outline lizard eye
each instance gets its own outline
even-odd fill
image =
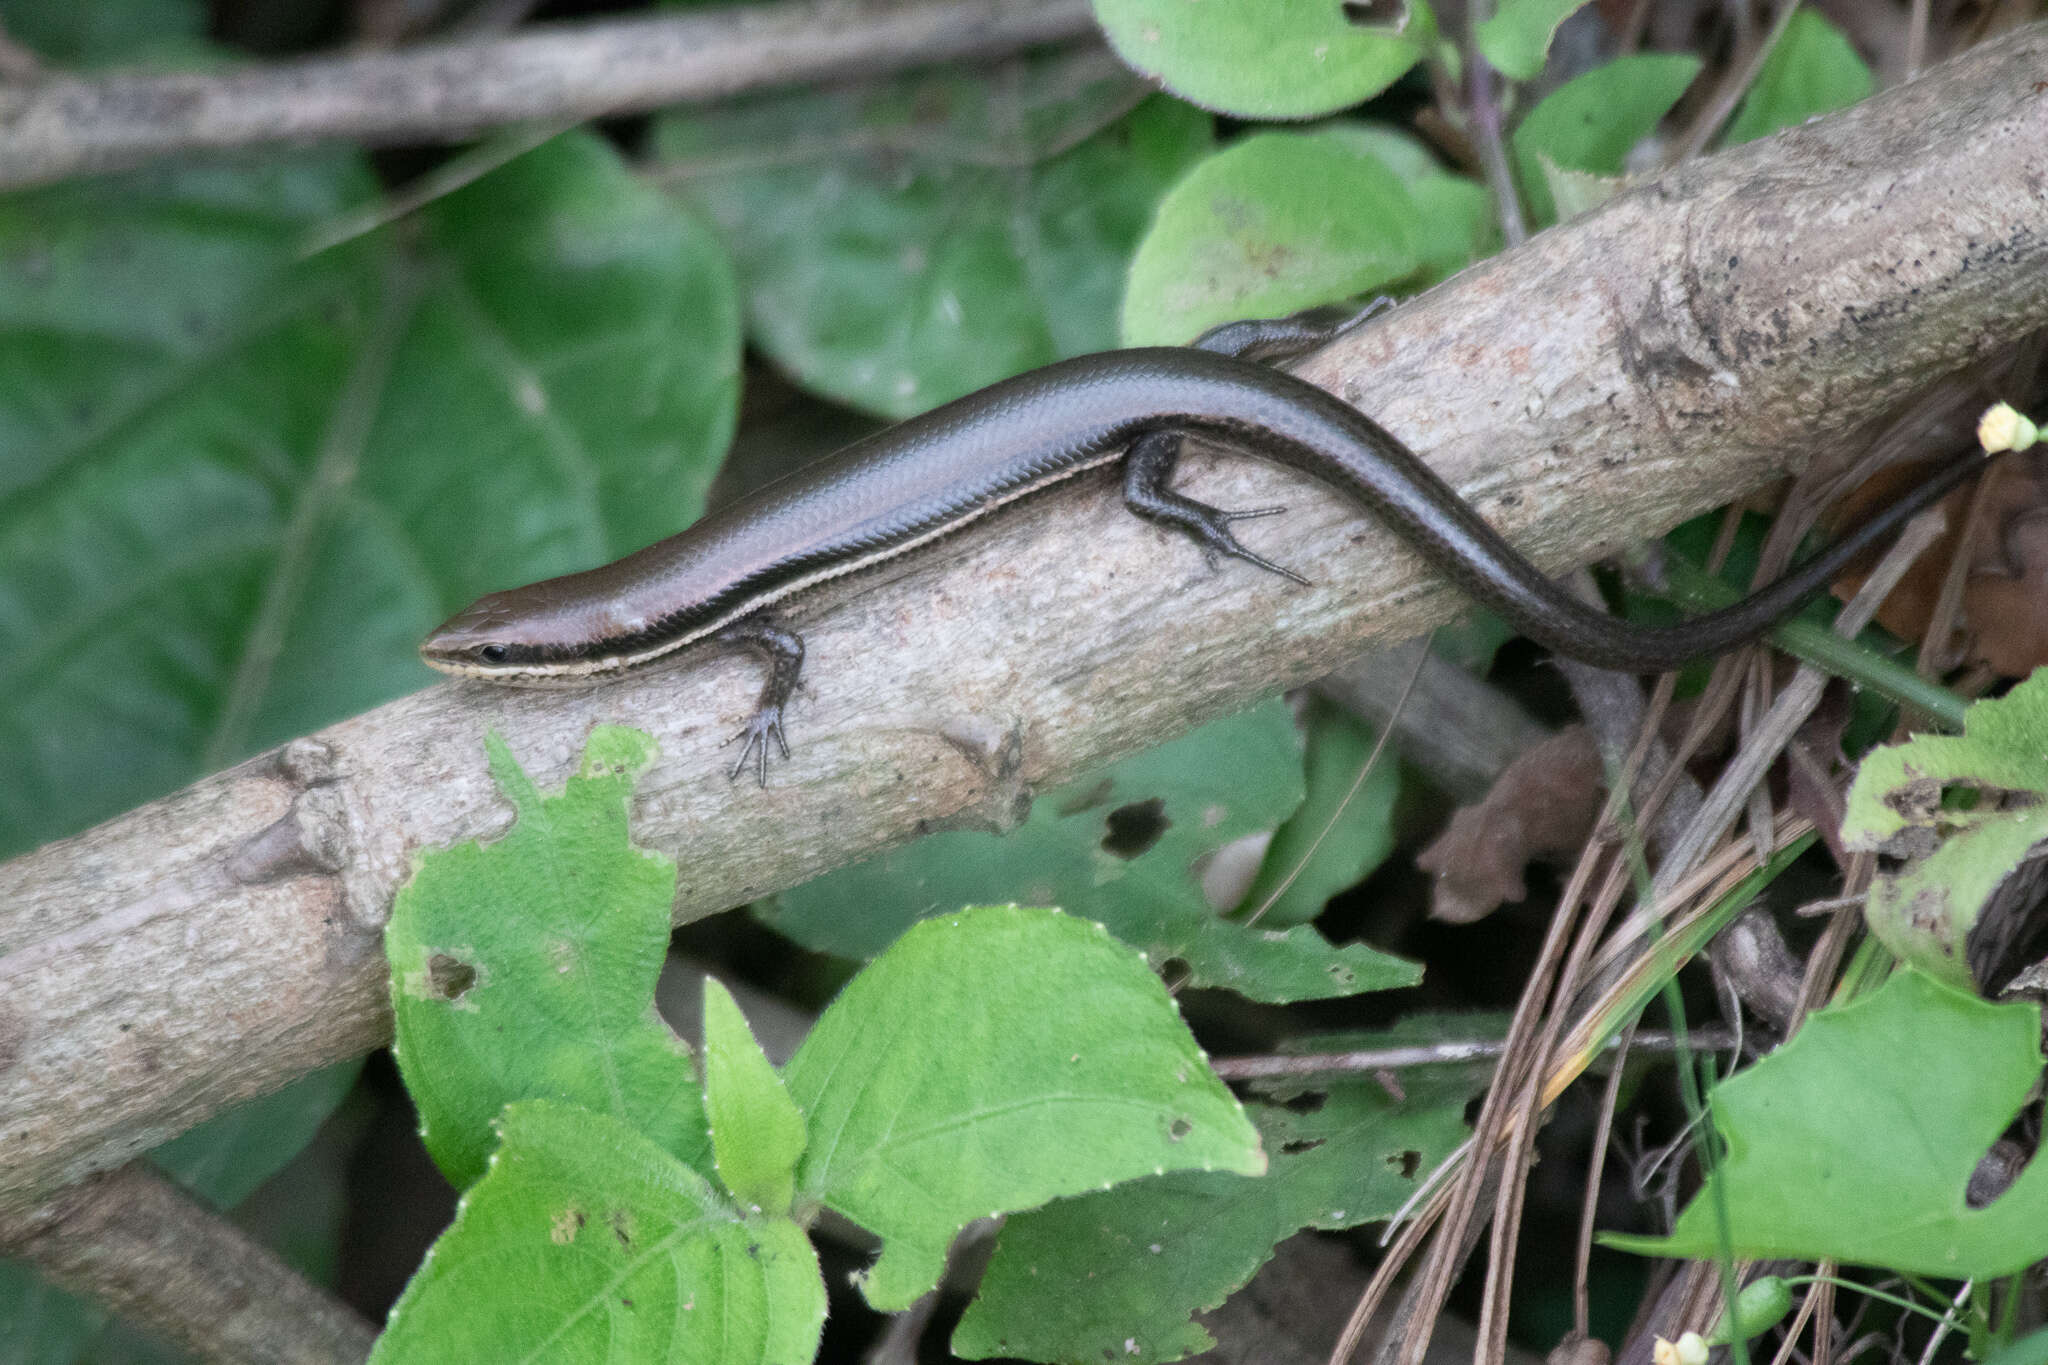
[[[505,645],[493,643],[484,645],[478,648],[477,653],[480,659],[488,663],[502,663],[508,658],[508,651]]]

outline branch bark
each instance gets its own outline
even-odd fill
[[[121,72],[88,78],[56,78],[0,89],[0,189],[129,167],[167,156],[293,141],[348,139],[376,143],[458,140],[498,124],[526,121],[568,123],[769,88],[869,76],[919,65],[997,56],[1094,32],[1088,0],[815,0],[805,4],[758,5],[603,23],[536,26],[502,37],[419,44],[405,49],[200,72]]]
[[[485,774],[481,738],[494,728],[541,783],[561,781],[594,723],[627,722],[654,733],[663,753],[636,800],[636,837],[679,860],[678,922],[717,912],[937,827],[1009,827],[1034,791],[1327,671],[1365,646],[1414,634],[1454,612],[1459,602],[1383,529],[1313,482],[1251,460],[1197,456],[1183,486],[1219,506],[1291,505],[1253,544],[1315,574],[1307,590],[1233,565],[1211,572],[1195,549],[1127,515],[1105,478],[1028,501],[886,574],[846,586],[802,615],[814,685],[791,719],[796,754],[763,789],[725,781],[717,745],[736,729],[758,686],[752,662],[718,657],[585,692],[537,693],[445,684],[330,728],[0,868],[0,1206],[20,1209],[303,1072],[375,1047],[388,1036],[379,928],[419,849],[500,832],[510,816]],[[2048,311],[2047,26],[2033,26],[1833,118],[1687,166],[1458,277],[1309,360],[1301,371],[1406,436],[1546,567],[1579,564],[1757,487],[1792,465],[1843,455],[1929,382],[2005,347]]]
[[[93,1299],[208,1361],[237,1365],[352,1365],[368,1357],[377,1330],[348,1307],[303,1279],[262,1244],[140,1162],[66,1188],[35,1209],[0,1213],[0,1251],[29,1259],[58,1286]]]

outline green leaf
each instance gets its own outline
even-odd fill
[[[1420,269],[1404,286],[1420,289],[1441,281],[1473,262],[1500,249],[1500,231],[1489,191],[1471,178],[1446,172],[1429,146],[1414,134],[1377,122],[1346,120],[1326,124],[1319,131],[1380,162],[1402,182],[1414,207],[1411,229]]]
[[[1903,969],[1869,996],[1816,1013],[1788,1044],[1716,1088],[1710,1109],[1728,1150],[1712,1178],[1724,1185],[1733,1251],[1738,1258],[1830,1259],[1958,1280],[2012,1274],[2048,1254],[2048,1164],[2034,1162],[1987,1208],[1968,1208],[1965,1192],[1973,1170],[2024,1103],[2042,1072],[2040,1008],[2033,1004],[1990,1004]],[[1709,1187],[1681,1214],[1669,1239],[1609,1236],[1608,1243],[1649,1255],[1711,1257],[1721,1254],[1714,1191]]]
[[[1551,39],[1564,20],[1583,6],[1586,0],[1505,0],[1496,13],[1479,24],[1476,33],[1478,47],[1489,63],[1512,80],[1527,81],[1542,73]]]
[[[1984,1365],[2048,1365],[2048,1328],[2043,1328],[2010,1344],[1987,1360]]]
[[[1541,101],[1516,128],[1510,140],[1533,221],[1542,225],[1560,217],[1544,167],[1608,177],[1621,175],[1629,151],[1656,128],[1700,70],[1699,58],[1682,54],[1642,54],[1618,58],[1564,84]]]
[[[195,0],[0,0],[0,27],[11,41],[30,49],[52,65],[75,68],[136,59],[163,45],[194,45],[206,35],[207,10]]]
[[[787,1214],[793,1194],[795,1169],[805,1144],[804,1122],[728,990],[716,978],[705,978],[703,994],[705,1111],[709,1121],[713,1153],[721,1180],[740,1203],[758,1213]]]
[[[953,1337],[953,1351],[970,1359],[1009,1354],[1035,1360],[1169,1362],[1214,1345],[1190,1315],[1217,1306],[1267,1261],[1275,1244],[1305,1227],[1338,1230],[1390,1217],[1465,1136],[1464,1107],[1491,1067],[1431,1067],[1403,1072],[1401,1100],[1373,1082],[1341,1081],[1291,1096],[1291,1102],[1250,1106],[1272,1166],[1262,1178],[1186,1171],[1069,1199],[1007,1219],[981,1287]]]
[[[1865,756],[1847,797],[1842,835],[1847,848],[1914,855],[1902,869],[1877,874],[1864,909],[1872,930],[1896,956],[1953,985],[1971,985],[1966,941],[1989,897],[2048,834],[2048,670],[2041,669],[2000,698],[1980,701],[1966,709],[1962,736],[1922,735]],[[1972,794],[1970,805],[1944,798]]]
[[[1422,267],[1413,281],[1416,289],[1434,285],[1500,248],[1500,229],[1491,197],[1485,187],[1464,176],[1435,173],[1408,182],[1408,188],[1419,221],[1418,248]]]
[[[415,645],[433,622],[483,591],[602,561],[676,529],[694,515],[731,429],[738,359],[737,299],[728,266],[706,228],[633,178],[603,141],[579,133],[546,144],[430,208],[418,223],[297,261],[300,242],[376,194],[360,162],[336,155],[98,179],[0,199],[0,627],[8,642],[0,743],[0,857],[144,801],[229,761],[425,684]]]
[[[1054,905],[1100,922],[1156,962],[1184,962],[1192,984],[1222,986],[1267,1002],[1334,997],[1413,984],[1420,970],[1360,943],[1336,949],[1307,924],[1279,931],[1221,919],[1204,897],[1199,874],[1214,851],[1244,836],[1275,828],[1301,802],[1300,737],[1286,708],[1276,700],[1041,795],[1023,826],[1003,836],[968,831],[936,834],[788,891],[758,911],[768,923],[815,950],[865,958],[881,950],[920,917],[1002,900]]]
[[[1500,649],[1515,637],[1513,629],[1501,618],[1487,609],[1474,609],[1461,618],[1438,628],[1431,637],[1432,652],[1464,669],[1482,674],[1490,670]]]
[[[518,811],[515,823],[500,840],[429,852],[397,897],[386,935],[396,1027],[395,1058],[421,1117],[424,1141],[450,1182],[463,1189],[482,1173],[493,1139],[490,1125],[507,1103],[533,1096],[566,1100],[633,1125],[670,1153],[705,1170],[709,1143],[700,1094],[687,1049],[654,1012],[653,991],[666,951],[676,870],[668,859],[632,846],[626,821],[635,780],[654,759],[653,741],[638,731],[602,725],[592,730],[580,772],[557,797],[540,796],[497,736],[488,742],[494,778]]]
[[[1362,881],[1391,854],[1395,841],[1391,823],[1394,801],[1401,787],[1399,758],[1391,748],[1381,752],[1379,762],[1353,796],[1352,787],[1373,751],[1378,738],[1368,725],[1320,700],[1309,711],[1309,741],[1305,767],[1307,798],[1274,836],[1253,885],[1240,904],[1240,913],[1259,913],[1258,923],[1275,928],[1307,923],[1319,916],[1330,897]]]
[[[884,1249],[863,1283],[869,1302],[885,1312],[906,1307],[938,1282],[954,1234],[975,1218],[1034,1207],[1053,1198],[1169,1170],[1200,1169],[1256,1174],[1266,1168],[1256,1135],[1236,1101],[1214,1076],[1159,981],[1098,926],[1053,911],[991,906],[920,924],[856,977],[826,1011],[785,1071],[789,1091],[807,1116],[811,1138],[799,1174],[800,1191],[878,1234]]]
[[[1200,106],[1250,119],[1297,119],[1318,117],[1361,102],[1387,88],[1416,63],[1436,39],[1436,25],[1429,5],[1412,0],[1392,23],[1357,23],[1336,0],[1207,0],[1196,6],[1181,0],[1096,0],[1096,15],[1117,54],[1134,69],[1161,82],[1171,92]]]
[[[480,467],[491,482],[510,477],[517,489],[489,492],[496,518],[445,549],[423,547],[446,582],[473,576],[455,558],[489,546],[499,552],[489,587],[602,561],[673,533],[697,516],[730,441],[736,415],[740,365],[739,296],[732,268],[709,226],[641,182],[603,138],[572,133],[517,158],[429,210],[442,272],[420,307],[413,352],[402,353],[381,435],[417,457],[455,435],[462,444],[429,467],[435,486],[405,483],[405,499],[445,499],[437,524],[474,521],[486,489],[467,483],[458,492],[442,486],[452,468]],[[545,498],[569,501],[579,516],[541,516]],[[451,594],[450,611],[475,594],[465,581]]]
[[[322,156],[246,170],[219,169],[92,180],[0,199],[0,626],[11,644],[0,678],[9,698],[0,729],[0,857],[75,829],[196,777],[282,522],[279,494],[302,477],[289,457],[310,458],[309,403],[331,402],[340,366],[363,338],[369,277],[359,256],[340,253],[294,269],[292,247],[309,226],[369,191],[369,179],[348,159]],[[372,624],[360,610],[337,626],[344,634]]]
[[[432,1361],[686,1361],[717,1365],[807,1365],[816,1349],[827,1303],[815,1256],[801,1229],[785,1218],[745,1217],[719,1197],[703,1177],[629,1127],[602,1115],[534,1099],[508,1107],[488,1173],[465,1195],[453,1224],[443,1233],[397,1303],[370,1359],[380,1365]]]
[[[1733,146],[1794,125],[1816,115],[1847,107],[1868,97],[1874,89],[1874,77],[1844,34],[1818,12],[1802,6],[1792,15],[1722,138],[1723,146]]]
[[[1790,1284],[1779,1275],[1766,1275],[1751,1281],[1742,1287],[1732,1307],[1725,1305],[1705,1339],[1712,1345],[1726,1345],[1738,1340],[1748,1340],[1776,1326],[1791,1310],[1793,1299]]]
[[[51,1286],[28,1261],[0,1258],[0,1365],[76,1365],[83,1351],[104,1328],[110,1317],[109,1311],[86,1299]]]
[[[149,1160],[195,1195],[217,1209],[234,1208],[295,1157],[350,1092],[361,1069],[360,1059],[309,1072],[274,1092],[225,1111],[150,1152]]]
[[[1010,65],[997,80],[955,72],[924,74],[851,90],[774,96],[662,119],[654,141],[665,173],[724,228],[746,283],[750,330],[770,356],[809,389],[888,417],[908,416],[1054,358],[1111,348],[1129,254],[1165,190],[1212,142],[1209,116],[1170,100],[1154,97],[1130,109],[1143,87],[1097,53]]]
[[[1615,197],[1624,187],[1623,179],[1558,166],[1545,157],[1540,159],[1544,187],[1549,196],[1556,221],[1568,221],[1600,206]]]
[[[1312,133],[1268,132],[1247,137],[1199,164],[1161,201],[1157,217],[1133,258],[1124,306],[1123,335],[1128,345],[1183,344],[1212,325],[1247,317],[1280,317],[1332,300],[1375,292],[1417,272],[1422,220],[1404,184],[1375,154],[1339,129]]]

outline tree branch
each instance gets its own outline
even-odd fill
[[[233,1223],[197,1203],[145,1164],[130,1164],[60,1192],[37,1208],[0,1213],[0,1252],[28,1258],[57,1285],[101,1303],[208,1361],[253,1365],[349,1365],[367,1358],[377,1330],[353,1311],[304,1279]]]
[[[120,72],[88,78],[56,78],[0,89],[0,189],[139,165],[161,157],[290,141],[350,139],[374,144],[462,139],[494,125],[526,121],[567,123],[775,87],[859,77],[960,59],[993,57],[1094,32],[1088,0],[815,0],[805,4],[760,5],[600,23],[535,26],[506,36],[419,44],[398,50],[194,72]]]
[[[791,718],[796,755],[763,789],[725,781],[717,745],[736,729],[758,686],[752,661],[708,655],[677,669],[580,692],[522,692],[451,683],[393,702],[0,868],[0,1208],[21,1208],[307,1070],[375,1047],[388,1036],[379,930],[420,849],[498,833],[510,816],[485,774],[482,737],[495,728],[542,784],[562,781],[596,722],[632,723],[656,735],[662,754],[635,802],[635,838],[679,860],[678,921],[725,909],[937,827],[1009,827],[1033,792],[1326,671],[1370,643],[1418,634],[1460,605],[1387,531],[1312,481],[1250,459],[1190,459],[1184,485],[1219,506],[1291,505],[1253,544],[1315,574],[1308,589],[1232,565],[1211,572],[1196,549],[1124,513],[1108,480],[1079,480],[822,600],[795,620],[809,641],[812,687]],[[1460,276],[1312,358],[1301,373],[1367,409],[1419,448],[1546,567],[1577,565],[1763,484],[1789,465],[1842,456],[1931,380],[1992,355],[2048,315],[2047,26],[2035,25],[1838,116],[1685,167]]]

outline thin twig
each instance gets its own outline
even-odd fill
[[[1732,69],[1718,86],[1707,106],[1695,120],[1669,158],[1673,165],[1703,154],[1707,145],[1733,114],[1744,94],[1750,89],[1799,6],[1796,0],[1779,0],[1771,27],[1748,53],[1740,66]]]
[[[1950,1309],[1941,1318],[1931,1333],[1920,1358],[1919,1365],[1931,1365],[1942,1343],[1954,1328],[1959,1314],[1970,1298],[1975,1284],[1975,1280],[1965,1280],[1951,1301]]]
[[[1257,924],[1299,878],[1335,829],[1342,817],[1377,766],[1395,730],[1395,723],[1411,696],[1424,670],[1434,636],[1433,632],[1424,639],[1403,687],[1394,704],[1394,717],[1380,727],[1375,743],[1342,797],[1331,812],[1307,849],[1303,851],[1287,874],[1260,904],[1241,921],[1248,927]]]
[[[1967,502],[1955,553],[1951,556],[1925,627],[1915,667],[1920,676],[1935,677],[1959,661],[1952,643],[1962,616],[1963,600],[1976,564],[1969,548],[1989,534],[1996,509],[1995,498],[2005,470],[2013,465],[2011,458],[1991,459]]]
[[[1817,1285],[1810,1284],[1806,1288],[1794,1317],[1784,1331],[1782,1341],[1777,1352],[1771,1361],[1771,1365],[1787,1365],[1805,1325],[1813,1316],[1817,1301]],[[1816,1331],[1827,1330],[1832,1324],[1817,1324]]]
[[[1513,172],[1506,151],[1502,111],[1498,97],[1499,76],[1480,50],[1476,30],[1491,8],[1485,4],[1473,4],[1470,9],[1464,54],[1467,72],[1467,92],[1473,147],[1492,197],[1505,244],[1511,248],[1526,240],[1528,233]]]
[[[1581,1336],[1590,1335],[1590,1260],[1605,1163],[1625,1065],[1617,1063],[1610,1071],[1602,1093],[1598,1120],[1589,1148],[1588,1170],[1585,1177],[1574,1263],[1573,1288],[1574,1331]],[[1638,1021],[1633,1021],[1607,1046],[1625,1058],[1630,1049],[1649,1040],[1638,1032]],[[1689,1047],[1701,1046],[1699,1038],[1688,1038]],[[1664,1035],[1667,1042],[1674,1041],[1671,1034]]]
[[[299,244],[298,254],[303,260],[394,223],[472,183],[563,132],[571,125],[530,125],[489,140],[452,158],[401,188],[320,225]]]
[[[1521,1090],[1511,1080],[1543,1053],[1541,1006],[1567,953],[1578,906],[1600,860],[1589,846],[1564,891],[1510,1025],[1502,1059],[1473,1128],[1471,1150],[1482,1156],[1445,1185],[1442,1197],[1430,1204],[1435,1223],[1429,1255],[1404,1296],[1405,1331],[1398,1342],[1390,1335],[1378,1358],[1419,1365],[1453,1282],[1486,1222],[1474,1217],[1476,1206],[1493,1173],[1492,1156],[1513,1127],[1514,1098]],[[1344,1365],[1362,1337],[1367,1323],[1421,1238],[1404,1236],[1378,1268],[1358,1300],[1329,1359],[1331,1365]]]
[[[1507,1047],[1504,1039],[1471,1039],[1410,1046],[1322,1053],[1266,1054],[1214,1059],[1211,1064],[1217,1075],[1228,1082],[1326,1075],[1367,1074],[1377,1071],[1429,1065],[1457,1064],[1499,1058]],[[1727,1030],[1701,1030],[1689,1036],[1688,1047],[1695,1051],[1719,1051],[1733,1047],[1735,1039]],[[1676,1045],[1673,1035],[1662,1031],[1646,1031],[1636,1036],[1635,1049],[1652,1053],[1672,1052]],[[1604,1045],[1607,1050],[1618,1050],[1621,1041],[1617,1037]]]
[[[766,89],[861,77],[954,60],[994,57],[1091,34],[1094,22],[1087,0],[869,0],[811,0],[580,24],[539,25],[504,36],[458,39],[267,65],[68,77],[0,90],[0,188],[12,188],[197,152],[326,139],[400,144],[460,140],[502,124],[559,124]]]
[[[1720,776],[1688,834],[1668,852],[1657,876],[1658,897],[1691,870],[1691,865],[1725,829],[1753,785],[1759,782],[1787,741],[1817,705],[1828,677],[1812,666],[1803,664],[1757,726],[1757,732]],[[1835,630],[1847,639],[1859,633],[1913,562],[1939,537],[1943,525],[1939,509],[1933,509],[1910,522],[1893,548],[1870,575],[1854,599],[1838,613]]]
[[[1905,66],[1904,77],[1909,80],[1918,75],[1925,62],[1930,18],[1930,0],[1911,0],[1905,54]]]

